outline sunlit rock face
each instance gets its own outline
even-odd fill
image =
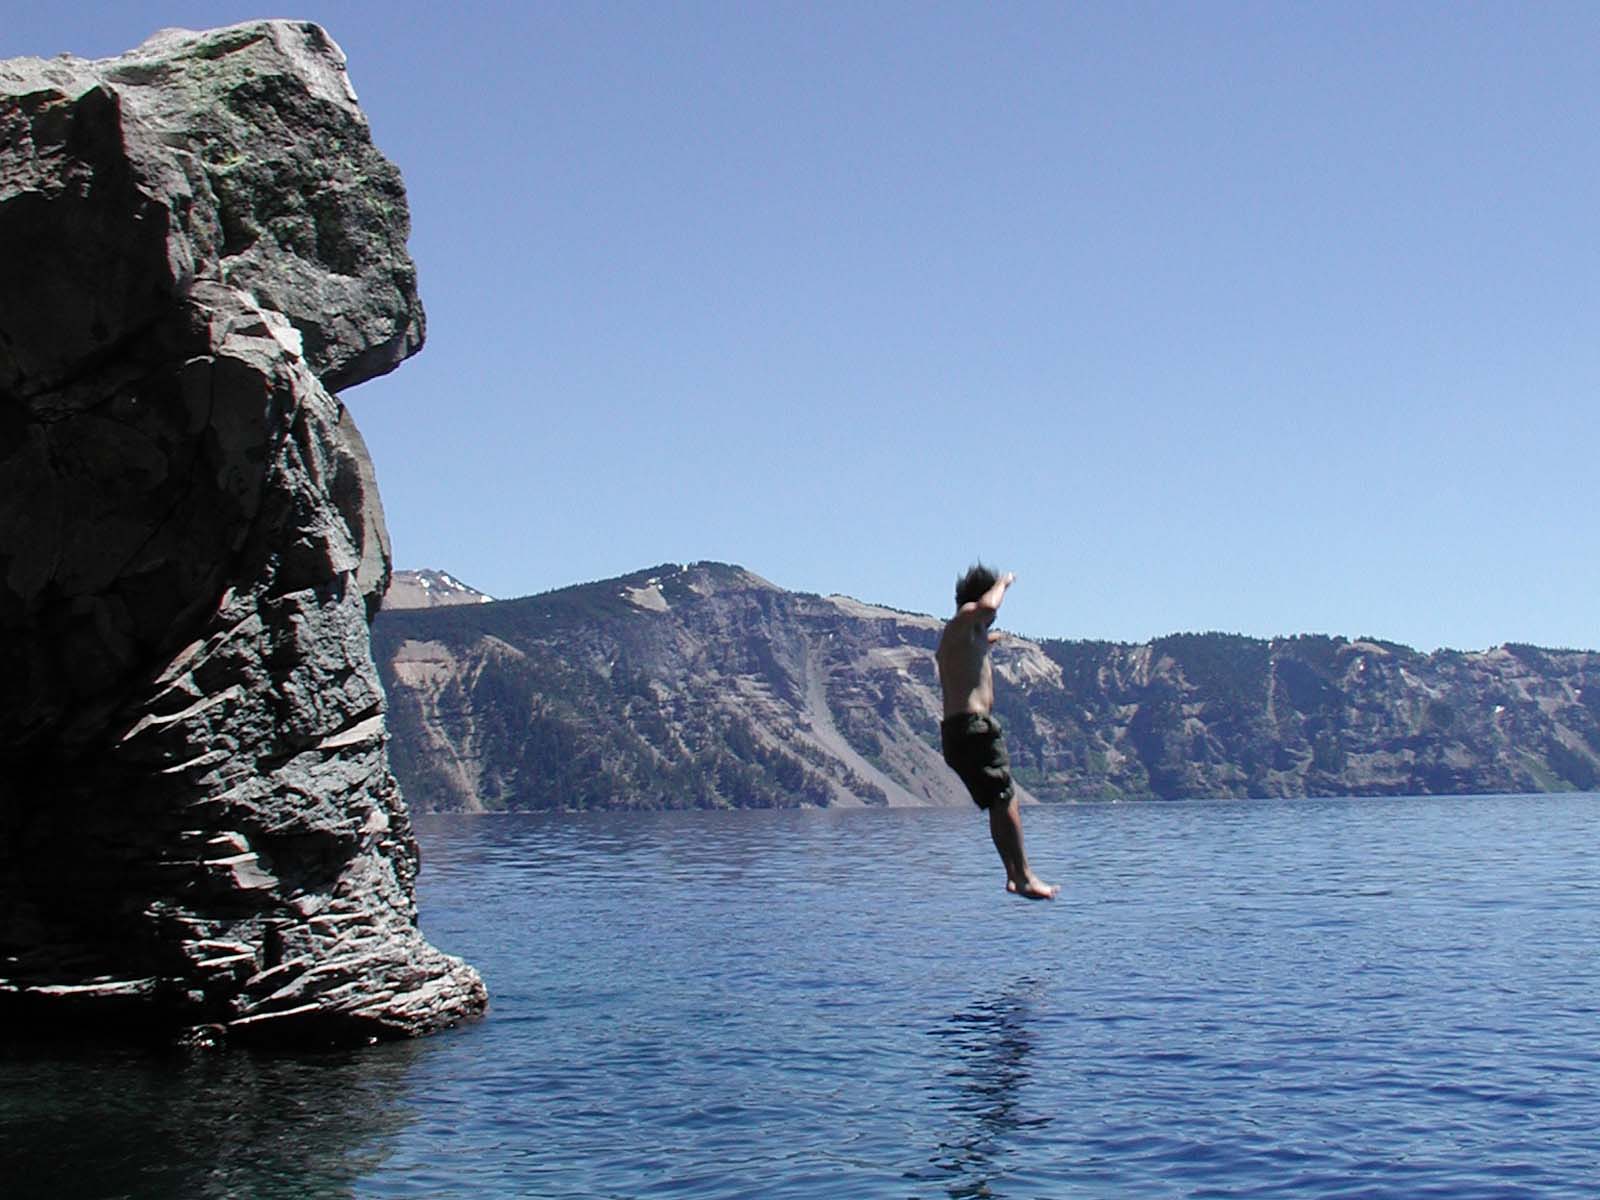
[[[477,973],[427,944],[415,928],[416,844],[386,754],[385,703],[370,651],[368,621],[389,580],[388,546],[371,464],[337,390],[391,370],[423,342],[404,192],[397,170],[375,150],[335,43],[310,23],[261,22],[204,33],[165,31],[121,58],[0,61],[0,735],[0,1008],[17,1034],[47,1026],[219,1039],[336,1042],[421,1033],[480,1012],[487,1001]]]
[[[845,598],[789,592],[737,566],[675,563],[521,599],[382,612],[373,639],[390,700],[394,766],[416,808],[448,811],[972,804],[939,753],[938,729],[944,709],[933,656],[944,621]],[[997,705],[1019,794],[1045,800],[1519,793],[1600,788],[1600,653],[1510,645],[1483,652],[1418,651],[1390,642],[1315,635],[1262,639],[1219,633],[1177,634],[1140,644],[1029,639],[1008,633],[993,649]]]

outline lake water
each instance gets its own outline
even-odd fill
[[[324,1056],[7,1053],[0,1061],[0,1194],[9,1197],[828,1197],[1591,1197],[1600,1191],[1600,897],[1592,851],[1600,796],[1080,805],[1026,810],[1030,855],[1041,874],[1066,886],[1054,905],[1011,899],[979,814],[947,810],[423,818],[422,923],[435,943],[479,965],[491,987],[492,1013],[481,1023],[416,1043]]]

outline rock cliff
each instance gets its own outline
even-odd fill
[[[434,809],[899,805],[965,802],[961,786],[943,765],[932,737],[939,715],[931,657],[939,622],[844,600],[789,593],[739,568],[706,563],[655,568],[635,575],[522,600],[381,614],[374,627],[374,645],[391,699],[395,765],[416,805]],[[1049,667],[1034,647],[1017,655],[1042,671]]]
[[[370,461],[337,390],[390,370],[421,345],[424,321],[405,244],[409,221],[399,174],[374,148],[336,45],[314,24],[264,21],[206,33],[166,31],[116,60],[16,59],[0,63],[0,552],[0,1007],[15,1031],[51,1024],[243,1040],[342,1041],[423,1032],[482,1010],[486,995],[475,971],[429,946],[417,931],[413,889],[418,860],[405,805],[387,762],[384,699],[371,655],[368,620],[389,579],[388,547]]]
[[[374,645],[391,699],[395,766],[415,804],[432,809],[747,806],[970,803],[936,749],[940,702],[932,656],[942,621],[834,597],[788,593],[734,566],[665,567],[521,600],[379,616]],[[997,648],[998,705],[1018,781],[1036,799],[1464,793],[1592,789],[1600,783],[1600,654],[1509,646],[1483,653],[1421,653],[1389,643],[1320,637],[1261,640],[1206,633],[1176,636],[1141,645],[1008,639]]]

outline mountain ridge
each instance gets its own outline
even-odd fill
[[[944,619],[835,595],[788,591],[737,565],[703,562],[661,565],[513,600],[380,615],[373,631],[391,702],[395,768],[414,804],[422,810],[962,804],[966,795],[938,756],[937,725],[942,709],[931,655]],[[1418,651],[1391,641],[1309,634],[1270,639],[1206,632],[1170,635],[1142,643],[1008,637],[996,649],[998,707],[1023,793],[1041,799],[1503,792],[1593,788],[1600,780],[1600,654],[1511,644],[1480,652]]]
[[[383,607],[393,610],[437,607],[460,604],[472,604],[493,602],[494,598],[462,583],[446,572],[430,569],[393,571],[382,601]]]

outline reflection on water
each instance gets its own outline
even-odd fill
[[[387,1145],[413,1119],[405,1098],[405,1076],[420,1046],[412,1042],[354,1053],[302,1056],[201,1052],[121,1052],[97,1048],[75,1053],[60,1049],[0,1050],[0,1193],[12,1200],[33,1196],[75,1200],[133,1197],[148,1200],[253,1197],[267,1200],[350,1196],[354,1182],[380,1165]]]
[[[995,996],[957,1014],[933,1031],[953,1061],[935,1087],[934,1102],[949,1108],[955,1126],[948,1139],[939,1143],[931,1159],[935,1179],[945,1179],[948,1196],[960,1200],[994,1195],[990,1187],[1008,1173],[1008,1151],[1021,1130],[1048,1128],[1053,1119],[1049,1112],[1030,1113],[1026,1097],[1031,1076],[1030,1061],[1037,1047],[1033,1024],[1035,996],[1042,984],[1026,976]]]

